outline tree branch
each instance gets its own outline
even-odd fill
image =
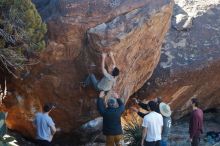
[[[16,42],[16,41],[14,37],[15,36],[10,35],[2,29],[0,29],[0,36],[4,38],[3,39],[7,42],[9,42],[13,44],[14,46]]]

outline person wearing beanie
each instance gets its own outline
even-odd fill
[[[105,94],[104,91],[101,91],[99,95],[99,97],[97,101],[97,107],[100,114],[103,118],[103,130],[102,128],[103,133],[106,137],[106,146],[122,146],[122,133],[123,135],[121,121],[121,116],[125,109],[125,106],[121,99],[119,98],[117,94],[115,94],[107,100],[107,107],[105,107],[104,98]]]

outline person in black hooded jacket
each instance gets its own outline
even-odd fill
[[[125,106],[121,99],[119,98],[117,94],[114,94],[114,97],[110,97],[107,101],[107,107],[105,106],[104,99],[105,94],[104,91],[101,91],[99,97],[97,101],[97,107],[99,112],[103,118],[103,134],[106,135],[106,146],[112,146],[116,145],[117,146],[121,146],[122,144],[122,133],[123,135],[121,121],[121,116],[125,109]]]

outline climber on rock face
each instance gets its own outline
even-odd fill
[[[116,79],[119,74],[119,70],[116,66],[115,60],[112,52],[110,52],[109,55],[113,63],[113,66],[112,70],[108,72],[105,67],[105,60],[107,56],[107,54],[106,53],[102,53],[102,61],[101,65],[103,77],[102,78],[100,81],[97,80],[94,74],[90,73],[86,79],[83,83],[84,88],[85,87],[91,84],[94,86],[97,91],[109,91],[114,87],[116,83]]]

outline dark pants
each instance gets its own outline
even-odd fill
[[[50,142],[46,140],[36,140],[37,145],[40,146],[52,146],[51,142]]]
[[[200,138],[201,137],[193,137],[191,144],[191,146],[199,146]]]
[[[160,144],[160,140],[158,141],[149,142],[145,141],[144,143],[144,146],[162,146]]]
[[[84,81],[86,86],[91,85],[92,84],[97,91],[101,91],[100,90],[98,87],[98,82],[99,82],[96,78],[94,74],[89,74],[85,81]]]
[[[93,86],[95,89],[95,90],[99,92],[99,91],[103,91],[102,90],[98,88],[98,86],[99,80],[97,80],[94,74],[89,74],[86,79],[85,81],[84,81],[86,86],[93,85]],[[110,91],[105,91],[105,95],[108,95],[106,94]]]

